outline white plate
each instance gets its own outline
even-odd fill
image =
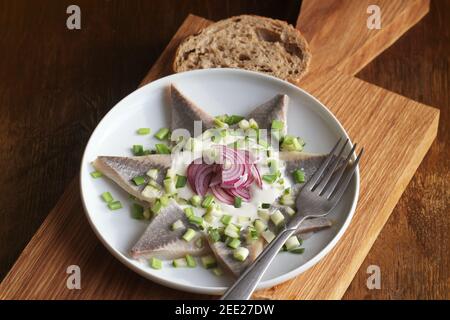
[[[106,114],[91,136],[84,153],[81,168],[81,191],[83,203],[88,219],[96,235],[113,255],[128,267],[145,277],[160,284],[185,291],[208,294],[221,294],[232,281],[228,276],[218,277],[201,267],[192,269],[174,268],[166,261],[162,270],[153,270],[147,265],[131,259],[128,254],[130,248],[145,230],[148,222],[135,220],[130,217],[129,200],[127,194],[106,178],[94,179],[89,174],[93,169],[90,163],[99,155],[116,155],[127,156],[131,155],[130,147],[134,144],[142,144],[146,147],[152,147],[156,141],[152,136],[138,136],[135,129],[142,127],[150,127],[153,133],[161,127],[167,127],[169,118],[167,88],[170,83],[176,84],[183,93],[212,115],[226,114],[238,114],[245,115],[255,106],[279,93],[283,93],[289,95],[288,122],[288,132],[300,136],[307,142],[305,152],[328,153],[339,137],[348,137],[346,132],[329,110],[311,95],[293,85],[273,77],[258,73],[234,69],[205,69],[176,74],[155,81],[137,90],[122,100]],[[292,278],[310,268],[332,249],[348,226],[355,210],[359,191],[359,171],[357,171],[345,195],[330,217],[336,222],[332,228],[319,232],[304,242],[305,251],[303,255],[284,253],[279,254],[264,276],[258,288],[265,288],[273,286]],[[124,208],[117,211],[110,211],[99,197],[103,191],[110,191],[114,197],[122,202]]]

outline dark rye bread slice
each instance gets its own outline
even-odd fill
[[[264,17],[249,15],[242,15],[219,21],[207,27],[197,34],[187,37],[179,46],[176,52],[173,66],[174,72],[181,72],[195,69],[224,67],[231,68],[241,68],[265,73],[293,82],[298,81],[307,71],[311,58],[311,54],[307,42],[298,30],[285,22]]]

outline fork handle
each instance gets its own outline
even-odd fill
[[[220,300],[248,300],[251,296],[260,280],[264,274],[268,267],[284,244],[289,237],[293,235],[296,229],[286,229],[277,235],[277,236],[245,271],[238,279],[225,293]]]

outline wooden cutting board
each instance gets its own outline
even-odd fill
[[[366,1],[304,1],[298,25],[310,43],[313,56],[311,71],[298,85],[318,98],[334,113],[347,130],[353,140],[365,147],[366,151],[361,164],[361,187],[359,205],[350,226],[334,249],[314,267],[294,279],[270,289],[256,292],[254,298],[281,299],[339,299],[343,295],[412,176],[429,148],[437,133],[439,111],[360,80],[352,76],[428,12],[428,0]],[[0,299],[162,299],[209,298],[165,288],[139,276],[122,265],[110,255],[97,239],[88,225],[82,208],[77,176],[68,188],[23,252],[0,286]],[[143,80],[142,85],[170,73],[170,64],[176,47],[181,40],[211,23],[207,20],[189,15],[156,63]],[[382,13],[382,30],[369,30],[366,26],[368,4],[378,4]],[[67,275],[66,270],[69,265],[79,265],[81,270],[81,290],[69,290],[66,286]]]

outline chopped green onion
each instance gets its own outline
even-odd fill
[[[143,184],[147,181],[146,180],[144,176],[137,176],[132,179],[136,186],[138,186]]]
[[[293,216],[296,212],[295,210],[290,207],[286,207],[285,210],[285,211],[289,216]]]
[[[239,230],[236,226],[232,224],[228,224],[224,231],[224,234],[232,238],[238,238],[239,236]]]
[[[144,151],[143,146],[141,145],[133,145],[132,149],[133,155],[138,156],[142,156]]]
[[[144,208],[140,205],[136,203],[133,203],[131,207],[131,214],[132,218],[137,219],[144,219],[143,212],[144,212]]]
[[[250,128],[254,129],[258,129],[259,127],[257,122],[253,119],[253,118],[249,120],[249,124]]]
[[[229,125],[233,125],[238,123],[244,119],[244,117],[237,115],[226,116],[225,122]]]
[[[280,197],[280,204],[287,206],[293,206],[295,203],[294,197],[292,195],[288,194],[285,194]]]
[[[269,203],[262,203],[261,207],[264,209],[269,209],[271,206],[271,204]]]
[[[259,237],[259,233],[255,228],[249,227],[248,232],[248,238],[250,238],[252,240],[257,240]]]
[[[239,239],[235,238],[233,239],[228,243],[228,247],[229,247],[233,249],[235,249],[240,246],[241,242]]]
[[[111,192],[103,192],[101,195],[102,199],[107,203],[109,203],[113,201],[114,200],[111,194],[109,193]]]
[[[186,262],[188,267],[193,268],[197,266],[197,264],[195,258],[194,258],[190,255],[186,255],[185,258]]]
[[[110,210],[117,210],[122,208],[122,205],[120,201],[112,201],[107,204]]]
[[[303,254],[305,249],[303,248],[297,248],[293,249],[289,251],[290,253],[299,254]]]
[[[172,178],[165,178],[163,181],[164,187],[167,194],[175,194],[177,192],[176,189],[175,184]]]
[[[154,180],[156,180],[158,178],[158,174],[159,170],[157,169],[149,169],[146,174],[149,177]]]
[[[281,143],[281,151],[302,151],[304,146],[305,145],[303,141],[297,137],[291,136],[292,135],[286,135]]]
[[[199,248],[203,248],[203,240],[202,238],[198,238],[195,243],[196,247]]]
[[[160,200],[162,206],[164,207],[168,205],[169,203],[169,196],[165,195],[163,196],[161,196],[159,200]]]
[[[260,218],[265,221],[268,221],[270,218],[269,210],[267,209],[258,209],[257,213],[258,213],[259,218]]]
[[[261,234],[264,239],[269,243],[275,238],[275,234],[271,231],[269,230],[267,230],[261,233]]]
[[[262,179],[266,182],[270,184],[274,183],[278,177],[276,174],[266,174],[262,176]]]
[[[101,172],[96,170],[96,171],[91,172],[90,174],[92,178],[96,179],[102,177],[103,175]]]
[[[223,215],[221,219],[221,221],[224,225],[228,225],[231,221],[232,217],[231,215]]]
[[[182,238],[186,241],[189,242],[195,237],[196,233],[196,231],[190,228],[189,227],[185,233]]]
[[[162,128],[160,129],[159,129],[157,133],[154,136],[159,140],[163,140],[167,138],[168,138],[169,134],[169,129],[167,128]]]
[[[209,228],[208,230],[208,234],[210,238],[213,242],[216,242],[220,240],[221,238],[221,236],[218,229],[213,228]]]
[[[193,224],[200,225],[198,226],[203,225],[203,218],[195,215],[190,215],[192,216],[188,217],[189,222]]]
[[[201,262],[204,268],[209,269],[213,268],[217,266],[217,263],[214,257],[210,255],[205,256],[201,257]]]
[[[304,183],[305,181],[305,174],[303,170],[300,170],[298,169],[293,172],[294,180],[297,183]]]
[[[273,129],[280,130],[284,128],[284,122],[280,120],[275,119],[275,120],[272,121],[272,123],[271,128]]]
[[[192,207],[188,207],[184,209],[185,214],[187,218],[189,218],[194,215],[194,211]]]
[[[200,196],[199,195],[195,195],[191,197],[190,202],[194,207],[199,207],[201,203],[202,200]]]
[[[184,228],[184,225],[182,221],[180,220],[175,221],[172,225],[170,229],[174,231],[179,229]]]
[[[139,128],[137,131],[138,134],[141,135],[145,135],[150,134],[150,130],[151,132],[150,128]]]
[[[233,257],[237,260],[243,262],[241,261],[245,261],[249,254],[249,250],[247,248],[241,247],[237,247],[233,252]]]
[[[214,197],[211,195],[207,195],[203,200],[202,204],[200,205],[204,208],[209,208],[212,204],[214,200]]]
[[[162,267],[162,261],[156,258],[152,257],[149,261],[151,268],[156,269],[161,269]]]
[[[242,204],[242,198],[241,198],[237,196],[237,197],[234,198],[234,207],[236,208],[240,208]]]
[[[298,247],[300,246],[300,242],[298,240],[297,236],[291,236],[290,238],[286,240],[285,244],[286,248],[288,251]]]
[[[144,186],[146,187],[142,190],[141,195],[147,198],[149,198],[151,199],[159,197],[161,193],[161,191],[157,188],[152,185],[148,184],[150,185]]]
[[[170,148],[167,145],[163,144],[155,144],[156,152],[159,154],[170,154],[171,152]]]
[[[187,180],[187,176],[177,175],[176,186],[176,188],[183,188],[186,184]]]
[[[214,217],[211,212],[207,212],[204,216],[203,214],[203,218],[206,222],[211,223],[213,222],[214,218]]]
[[[162,205],[160,201],[158,200],[156,200],[151,207],[151,210],[155,215],[158,214],[161,209]]]
[[[258,233],[261,233],[267,229],[267,224],[262,221],[263,220],[257,219],[254,222],[254,227]]]
[[[215,118],[213,121],[216,128],[227,128],[228,126],[228,124],[224,122],[219,119]]]
[[[221,276],[223,275],[223,271],[222,269],[217,267],[218,268],[213,268],[212,271],[216,276]]]
[[[250,125],[248,121],[244,119],[243,119],[239,122],[238,126],[243,130],[246,130],[250,128]]]
[[[187,262],[185,258],[181,258],[177,259],[174,259],[172,263],[175,268],[186,267],[188,266]]]
[[[270,217],[271,221],[276,225],[274,226],[279,226],[284,220],[285,219],[283,215],[280,210],[276,210]]]

